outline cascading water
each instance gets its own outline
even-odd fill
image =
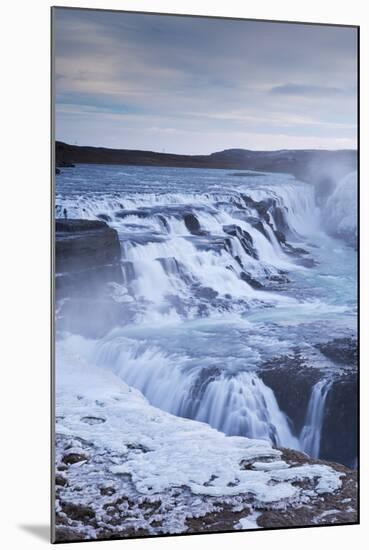
[[[352,172],[340,180],[329,197],[324,208],[324,225],[330,233],[346,240],[355,247],[357,239],[357,218],[355,214],[357,209],[357,193],[358,189],[357,184],[358,172]]]
[[[309,402],[306,416],[305,425],[300,436],[300,442],[302,450],[313,457],[319,457],[322,426],[323,426],[325,403],[332,384],[330,380],[323,379],[316,383],[313,388]]]
[[[330,385],[321,381],[314,387],[307,412],[306,423],[300,438],[295,435],[290,419],[281,411],[273,391],[263,383],[257,373],[262,362],[280,354],[287,354],[300,342],[307,350],[325,330],[329,338],[354,302],[355,286],[354,257],[349,249],[343,249],[323,233],[313,187],[284,174],[252,174],[241,179],[223,170],[164,169],[157,168],[78,166],[73,171],[61,173],[56,204],[57,215],[73,218],[103,219],[118,232],[122,253],[123,284],[112,287],[112,296],[122,308],[122,317],[116,328],[99,341],[78,342],[75,352],[84,351],[91,362],[114,371],[130,385],[140,390],[152,404],[176,415],[204,422],[228,434],[268,439],[278,446],[293,447],[318,456],[325,401]],[[311,258],[309,270],[306,258]]]
[[[164,354],[160,347],[150,346],[144,341],[140,344],[114,333],[95,346],[90,353],[91,357],[101,367],[111,369],[128,383],[141,391],[149,400],[154,405],[173,414],[205,422],[229,435],[238,435],[269,440],[279,446],[299,448],[298,439],[292,435],[287,417],[280,409],[272,390],[265,385],[255,372],[242,372],[232,375],[228,374],[213,362],[208,360],[205,367],[199,368],[193,358],[178,354]]]

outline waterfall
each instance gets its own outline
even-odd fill
[[[299,438],[292,433],[290,421],[280,408],[273,392],[258,376],[257,369],[263,360],[287,352],[300,336],[300,315],[307,320],[318,303],[326,311],[328,306],[315,291],[322,285],[318,270],[308,272],[299,260],[316,251],[308,243],[313,242],[321,219],[317,214],[313,186],[282,174],[250,176],[244,182],[221,171],[164,170],[130,167],[121,176],[118,168],[110,169],[105,193],[92,171],[89,193],[76,192],[56,196],[57,217],[67,208],[68,218],[102,219],[118,232],[122,255],[122,284],[114,284],[114,329],[98,341],[77,346],[75,352],[92,347],[88,354],[88,361],[102,368],[110,369],[128,384],[142,392],[151,404],[175,415],[207,423],[226,434],[266,439],[275,445],[304,450],[312,456],[318,456],[326,398],[331,384],[325,379],[314,386],[308,407],[305,425]],[[291,281],[290,292],[284,290]],[[121,295],[130,299],[118,300]]]
[[[339,181],[329,197],[323,210],[323,225],[329,233],[337,237],[342,238],[352,245],[356,245],[357,237],[357,219],[356,215],[358,198],[357,178],[358,178],[357,172],[352,172]]]
[[[300,436],[300,441],[301,449],[309,455],[316,458],[319,458],[321,435],[324,417],[324,412],[326,399],[332,384],[331,380],[323,379],[314,385],[309,402],[304,426]]]
[[[98,366],[110,369],[127,383],[141,391],[154,406],[178,416],[204,422],[228,435],[236,435],[268,440],[277,446],[299,448],[299,440],[292,434],[287,417],[280,409],[273,392],[254,372],[241,372],[233,374],[228,374],[207,360],[202,367],[186,356],[178,353],[169,354],[158,347],[144,342],[138,343],[130,339],[113,335],[96,344],[91,352],[91,356]]]

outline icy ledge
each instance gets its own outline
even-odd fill
[[[353,472],[341,466],[314,461],[299,453],[274,449],[267,442],[239,437],[228,437],[205,424],[176,417],[150,406],[140,392],[129,387],[109,371],[90,367],[79,356],[69,353],[59,341],[56,375],[56,540],[76,540],[206,531],[211,531],[339,522],[352,523],[356,521],[355,505],[356,487]]]

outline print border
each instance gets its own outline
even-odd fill
[[[205,535],[229,533],[275,531],[297,529],[319,528],[360,525],[360,378],[360,25],[298,21],[276,20],[222,16],[186,14],[159,12],[62,6],[51,6],[50,11],[50,26],[51,30],[50,55],[50,106],[51,110],[50,147],[51,212],[50,243],[51,293],[50,298],[51,310],[50,333],[51,366],[50,411],[51,424],[50,429],[51,452],[50,507],[50,542],[54,544],[87,543],[104,541],[178,537],[187,537],[199,535]],[[357,30],[357,117],[356,121],[357,129],[357,221],[358,225],[357,248],[357,336],[358,358],[357,411],[358,483],[358,500],[357,521],[344,523],[321,525],[271,527],[256,529],[221,530],[193,533],[168,534],[124,537],[117,539],[107,538],[70,541],[55,541],[55,514],[54,510],[55,500],[55,343],[55,203],[55,13],[59,10],[104,12],[173,17],[263,22],[272,24],[279,23],[294,25],[298,24],[302,25],[351,28]]]

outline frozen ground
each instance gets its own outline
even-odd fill
[[[228,437],[202,423],[173,416],[150,405],[139,391],[128,386],[111,372],[91,366],[80,355],[72,353],[60,340],[57,348],[56,379],[56,540],[76,540],[240,529],[332,523],[352,523],[356,521],[356,486],[353,473],[345,467],[310,459],[301,453],[273,449],[269,442],[241,437]]]

